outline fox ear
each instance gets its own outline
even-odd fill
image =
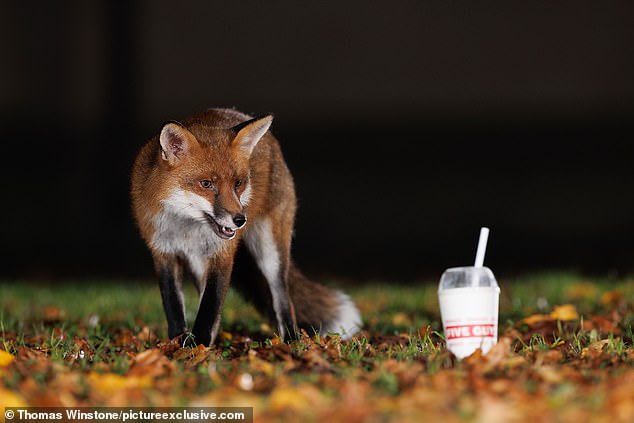
[[[168,122],[162,128],[159,139],[161,148],[161,157],[171,165],[176,165],[190,152],[192,148],[198,144],[196,139],[193,134],[179,123],[175,122]]]
[[[242,123],[232,128],[238,133],[232,142],[232,144],[235,148],[239,148],[248,158],[251,154],[256,145],[269,129],[273,119],[273,116],[269,114],[263,117],[257,118]]]

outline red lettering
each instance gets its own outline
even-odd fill
[[[495,337],[494,330],[495,325],[491,324],[481,324],[477,325],[472,325],[450,326],[445,329],[445,335],[447,340],[462,338],[477,337]]]

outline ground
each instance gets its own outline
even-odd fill
[[[634,279],[590,279],[567,273],[551,273],[501,280],[500,341],[487,355],[477,353],[460,362],[445,349],[434,280],[404,286],[394,282],[374,282],[346,288],[361,310],[365,324],[364,331],[349,341],[306,333],[298,340],[285,344],[250,306],[231,293],[223,313],[223,330],[215,347],[182,348],[168,341],[158,288],[154,284],[128,281],[71,281],[48,284],[14,281],[0,282],[0,406],[252,406],[256,422],[284,421],[399,422],[634,422],[634,349],[633,345]],[[187,291],[188,317],[192,322],[196,295],[192,289]]]

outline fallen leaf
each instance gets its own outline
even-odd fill
[[[555,306],[550,314],[551,318],[556,320],[567,321],[575,320],[579,319],[578,313],[574,305],[570,304],[563,304],[565,305]]]
[[[94,351],[86,339],[75,337],[75,343],[72,354],[71,352],[67,358],[69,361],[86,360],[92,361],[94,355]]]
[[[603,293],[600,298],[600,303],[605,306],[615,306],[619,304],[623,300],[624,296],[622,292],[618,290],[614,290],[607,292]]]
[[[191,358],[187,361],[186,366],[189,368],[193,368],[204,361],[209,358],[210,354],[210,348],[205,346],[201,344],[192,349],[192,354]]]
[[[64,319],[66,315],[65,311],[57,307],[51,306],[46,306],[43,310],[43,320],[47,323],[55,323],[60,321]]]
[[[51,366],[51,363],[46,353],[42,351],[35,350],[27,347],[19,347],[15,359],[15,365],[19,372],[25,376],[28,376],[34,373],[40,373],[42,374],[47,373]]]
[[[377,346],[377,350],[384,351],[396,346],[404,347],[409,344],[410,340],[408,335],[404,334],[402,335],[394,335],[378,336],[371,342]]]
[[[4,409],[6,407],[27,407],[28,405],[22,396],[10,390],[5,389],[0,386],[0,409],[4,411],[0,415],[0,422],[4,422],[4,416],[5,418]]]
[[[535,314],[521,320],[519,324],[525,324],[529,326],[534,326],[539,323],[552,320],[551,316],[542,314]]]
[[[558,370],[557,366],[549,365],[540,365],[542,366],[537,366],[535,370],[540,378],[547,383],[554,384],[558,384],[565,380],[564,375]]]
[[[103,374],[92,372],[88,375],[88,383],[95,389],[102,392],[116,392],[123,389],[138,388],[149,388],[152,384],[152,379],[148,376],[135,376],[126,375],[124,376],[112,373],[105,373]]]
[[[9,365],[15,358],[13,355],[3,350],[0,350],[0,367],[5,367]]]
[[[166,342],[162,342],[157,345],[157,348],[163,352],[166,356],[171,357],[174,355],[180,353],[178,352],[185,349],[181,347],[179,338],[175,338]]]
[[[583,324],[583,329],[588,332],[595,330],[595,329],[601,333],[605,334],[612,333],[610,334],[621,335],[621,329],[612,321],[604,317],[600,316],[592,316],[588,319],[584,319]]]
[[[131,365],[128,375],[133,376],[148,376],[154,378],[171,374],[175,367],[174,363],[168,359],[160,349],[152,349],[146,350],[136,355]]]
[[[288,388],[277,388],[272,392],[269,400],[271,409],[279,411],[290,409],[301,410],[310,406],[307,398],[296,389]]]
[[[597,295],[598,289],[595,284],[587,282],[579,282],[571,285],[566,291],[566,297],[572,300],[594,299]]]
[[[611,341],[608,339],[603,339],[605,340],[600,340],[592,343],[583,349],[581,354],[581,358],[585,358],[589,356],[592,352],[600,352],[604,350],[604,349],[608,347]]]
[[[406,314],[402,312],[397,312],[392,318],[392,324],[396,326],[409,326],[413,323],[412,322],[411,318]]]
[[[148,342],[152,345],[156,340],[156,336],[152,332],[148,326],[143,326],[141,330],[137,335],[137,337],[140,341],[144,342]]]

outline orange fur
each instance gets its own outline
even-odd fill
[[[262,311],[276,318],[281,335],[292,333],[299,325],[306,328],[336,327],[337,319],[352,315],[342,328],[354,333],[361,324],[356,308],[339,293],[309,281],[291,264],[290,249],[296,206],[295,190],[292,177],[283,158],[277,139],[267,130],[272,120],[270,116],[259,119],[228,109],[211,109],[177,123],[166,124],[160,134],[149,141],[140,151],[133,167],[131,193],[133,210],[141,235],[152,252],[158,274],[171,338],[184,330],[183,301],[179,299],[183,265],[192,268],[201,296],[201,304],[193,330],[199,342],[212,343],[217,333],[221,308],[228,286],[237,249],[243,239],[266,279],[271,297]],[[239,217],[246,216],[246,225]],[[177,205],[169,209],[170,201]]]

